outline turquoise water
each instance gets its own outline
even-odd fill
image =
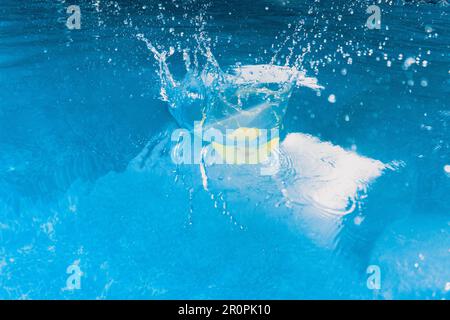
[[[0,10],[0,299],[307,299],[446,299],[450,290],[449,192],[450,188],[450,6],[439,4],[397,1],[381,3],[381,30],[366,28],[368,1],[88,1],[76,0],[81,10],[80,30],[66,28],[68,2],[60,1],[31,1],[24,3],[2,0]],[[175,164],[171,156],[176,145],[170,137],[180,127],[192,131],[194,122],[205,117],[205,126],[239,128],[279,129],[280,140],[276,164],[237,165]],[[302,82],[283,71],[257,77],[249,82],[230,76],[237,67],[256,68],[261,65],[284,66],[302,73]],[[160,72],[158,60],[151,48],[166,54],[169,71]],[[185,50],[191,57],[191,73],[186,74]],[[166,82],[168,74],[180,85],[171,88]],[[379,274],[374,287],[366,282]],[[289,92],[277,94],[286,85]],[[247,110],[259,111],[248,117]]]

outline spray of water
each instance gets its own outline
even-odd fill
[[[232,135],[237,136],[242,133],[255,132],[259,129],[271,130],[280,128],[293,90],[300,86],[318,90],[322,89],[316,78],[307,76],[303,65],[307,55],[321,50],[314,49],[314,40],[309,42],[297,53],[298,42],[311,38],[313,30],[306,29],[304,20],[300,20],[279,45],[273,45],[274,54],[267,64],[243,65],[238,64],[223,69],[213,53],[210,39],[204,29],[205,25],[201,14],[200,21],[195,21],[200,27],[193,37],[195,45],[189,48],[172,48],[166,49],[151,42],[142,33],[136,36],[147,45],[159,65],[158,72],[161,83],[161,98],[169,104],[169,110],[180,126],[188,129],[195,133],[193,126],[195,122],[200,122],[205,129],[213,128]],[[262,192],[278,189],[285,200],[287,206],[301,206],[301,210],[297,212],[304,225],[310,225],[313,233],[321,234],[325,232],[335,234],[340,224],[340,217],[356,210],[359,199],[364,197],[369,183],[381,175],[384,170],[392,168],[376,160],[366,158],[306,135],[291,133],[273,152],[275,156],[270,158],[268,172],[274,167],[272,180],[262,182],[252,173],[241,171],[242,177],[247,174]],[[210,190],[209,178],[213,176],[222,183],[234,181],[238,189],[249,183],[238,179],[239,175],[232,177],[228,168],[217,166],[207,167],[203,162],[200,166],[203,188],[209,191],[214,198],[218,193]],[[180,79],[176,79],[170,69],[168,59],[177,52],[181,53],[185,68],[185,75]],[[318,60],[308,65],[317,73],[317,66],[325,60]],[[320,218],[322,214],[334,216],[336,219]],[[219,187],[223,205],[226,206],[226,201]],[[315,37],[322,37],[320,32]]]

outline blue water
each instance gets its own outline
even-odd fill
[[[381,0],[381,30],[371,30],[366,27],[368,1],[224,1],[75,1],[81,7],[81,30],[67,29],[67,1],[27,1],[1,0],[0,15],[0,299],[296,299],[448,299],[450,290],[450,7],[442,4]],[[200,34],[224,72],[237,65],[285,64],[286,58],[304,56],[298,66],[325,88],[319,91],[299,85],[293,88],[280,128],[281,146],[286,150],[280,172],[273,176],[259,176],[252,166],[214,166],[203,172],[199,165],[175,165],[171,159],[171,133],[184,124],[161,95],[162,82],[154,55],[137,35],[141,34],[162,52],[176,52],[167,60],[175,79],[182,79],[185,72],[181,51],[195,48]],[[368,285],[368,266],[376,267],[380,276],[377,288]],[[78,286],[71,287],[69,266],[80,272]],[[210,109],[207,117],[218,110]]]

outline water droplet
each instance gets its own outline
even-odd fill
[[[450,164],[448,164],[444,166],[444,170],[449,176],[450,174]]]
[[[447,282],[445,285],[445,291],[450,291],[450,282]]]
[[[416,63],[416,62],[415,58],[411,57],[408,57],[405,61],[403,67],[404,70],[406,70],[412,65]]]
[[[362,221],[363,223],[364,218],[360,216],[356,216],[354,219],[354,224],[357,225],[361,225]]]
[[[329,95],[328,100],[330,103],[334,103],[336,102],[336,98],[334,94],[330,94],[332,95]]]

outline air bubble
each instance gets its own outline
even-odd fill
[[[426,79],[422,79],[420,83],[421,86],[423,87],[427,87],[428,85],[428,81]]]

